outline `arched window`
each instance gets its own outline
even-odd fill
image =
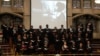
[[[8,7],[11,6],[11,0],[2,0],[2,6]]]
[[[83,0],[84,2],[83,1],[84,7],[85,8],[91,8],[91,4],[92,2],[91,1],[93,0]]]
[[[81,8],[81,0],[72,0],[72,7],[75,8]]]
[[[25,0],[14,0],[14,7],[20,7],[18,8],[23,7],[24,1]]]

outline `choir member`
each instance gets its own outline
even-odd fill
[[[88,54],[92,53],[92,49],[90,41],[89,40],[87,41],[86,50]]]
[[[79,43],[78,52],[79,54],[83,54],[84,52],[84,47],[82,42]]]
[[[62,24],[61,27],[59,30],[60,38],[62,35],[63,33],[64,35],[65,29],[63,25]]]
[[[80,24],[79,23],[77,30],[78,34],[80,32],[83,32],[83,26]]]
[[[65,32],[64,35],[65,33],[65,38],[68,44],[69,38],[69,33]]]
[[[34,38],[32,33],[30,33],[28,37],[28,41],[32,41],[30,42],[35,43],[35,36]]]
[[[69,53],[69,48],[66,41],[64,41],[62,47],[62,53],[65,54]]]
[[[84,31],[83,24],[79,24],[77,29],[77,33],[81,33],[81,37],[85,38],[84,37],[84,33],[85,35]]]
[[[54,34],[58,34],[58,30],[57,27],[54,27],[53,32]]]
[[[46,28],[44,30],[45,34],[49,34],[50,33],[50,29],[48,24],[46,24]]]
[[[14,37],[13,36],[13,25],[11,24],[9,28],[9,33],[8,33],[10,38]]]
[[[37,35],[36,40],[36,46],[35,44],[36,49],[36,53],[39,53],[37,54],[41,53],[42,49],[42,41],[39,35],[38,37]]]
[[[93,24],[89,22],[86,27],[86,31],[88,34],[90,40],[92,40],[93,36]]]
[[[93,32],[93,24],[90,22],[86,25],[90,27],[88,28],[92,31],[90,32]]]
[[[28,47],[23,40],[21,44],[21,49],[20,49],[22,53],[23,54],[27,54],[28,52],[27,53],[28,48],[26,47]]]
[[[29,34],[32,33],[33,35],[34,31],[33,26],[30,26],[30,28],[27,33]]]
[[[53,36],[52,38],[52,34],[48,24],[46,24],[46,28],[44,30],[44,34],[47,34],[48,36],[49,41],[50,39],[50,44],[54,43],[52,41]]]
[[[13,35],[12,39],[14,44],[15,44],[18,34],[17,33],[17,27],[15,25],[13,28]]]
[[[70,38],[69,36],[68,42],[69,44],[67,45],[71,46],[73,41],[74,41],[73,36],[72,32],[71,34],[70,32]]]
[[[65,35],[63,34],[61,38],[60,38],[62,42],[66,41]]]
[[[56,42],[54,44],[55,50],[56,55],[57,53],[61,53],[60,52],[61,45],[59,37],[56,33],[55,37],[54,41]]]
[[[45,36],[43,42],[43,53],[46,54],[48,53],[49,41],[47,36]]]
[[[70,49],[72,54],[76,54],[77,50],[75,41],[73,41],[71,46]]]
[[[74,32],[74,31],[71,25],[69,29],[71,34],[72,33]]]
[[[65,25],[61,25],[60,32],[64,32],[65,31],[64,26]]]
[[[28,54],[32,54],[35,53],[35,47],[36,49],[35,44],[36,43],[34,43],[31,41],[30,40],[28,47]]]
[[[87,44],[87,41],[91,41],[90,40],[87,32],[85,35],[84,42],[84,44]],[[85,48],[86,48],[86,47],[85,46]]]
[[[28,36],[25,32],[22,39],[22,40],[26,46],[27,45],[29,44],[28,37]]]
[[[57,27],[54,27],[53,31],[52,32],[52,41],[54,44],[54,39],[56,34],[58,34],[58,30]]]
[[[8,30],[8,26],[6,24],[2,24],[1,27],[3,35],[3,41],[8,42],[8,34],[9,34]]]
[[[27,30],[23,24],[23,28],[21,29],[23,29],[23,33],[27,33]]]
[[[40,25],[38,31],[38,36],[39,34],[42,38],[44,36],[44,32],[42,28],[42,25]]]
[[[86,41],[90,40],[87,32],[85,35],[85,41]]]
[[[18,35],[17,36],[15,44],[17,45],[15,45],[16,49],[16,52],[20,53],[21,46],[22,40],[22,38],[20,34]]]
[[[78,45],[80,42],[83,42],[83,38],[81,37],[81,33],[78,33],[77,40],[76,41]]]
[[[17,30],[18,34],[20,34],[22,36],[24,32],[23,29],[23,25],[21,23],[18,27],[18,32]]]

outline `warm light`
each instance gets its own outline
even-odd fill
[[[3,0],[6,1],[11,1],[9,0]]]
[[[60,56],[60,54],[56,54],[55,56]]]
[[[96,5],[97,4],[100,4],[100,0],[95,0]]]

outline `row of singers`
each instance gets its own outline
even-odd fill
[[[93,38],[93,28],[92,24],[89,23],[85,29],[87,30],[85,31],[83,31],[83,26],[82,25],[78,25],[78,28],[77,26],[76,30],[77,31],[73,30],[74,29],[70,27],[69,29],[65,29],[63,25],[62,24],[60,29],[56,29],[58,28],[56,26],[55,28],[51,30],[49,27],[49,24],[48,26],[47,24],[45,29],[42,29],[42,26],[40,25],[38,30],[37,28],[37,30],[32,27],[34,26],[31,26],[29,30],[25,29],[26,28],[22,26],[24,25],[18,25],[20,26],[16,27],[12,25],[10,27],[6,27],[8,26],[4,24],[2,25],[1,26],[3,34],[3,38],[8,41],[9,37],[15,37],[16,33],[18,36],[18,34],[23,35],[25,32],[29,34],[29,33],[33,33],[34,35],[34,33],[38,35],[42,35],[42,36],[46,34],[49,36],[50,36],[56,33],[57,34],[61,35],[65,33],[65,32],[70,33],[75,33],[77,36],[79,32],[82,38],[83,37],[84,37],[87,32],[88,36],[88,37]]]
[[[50,46],[53,45],[55,52],[53,53],[60,53],[61,50],[63,53],[73,52],[72,53],[76,52],[74,53],[78,52],[79,53],[78,51],[80,51],[80,53],[84,53],[85,50],[89,51],[88,52],[89,54],[92,49],[91,46],[91,41],[88,39],[84,40],[84,41],[80,39],[77,38],[76,40],[72,39],[72,37],[71,37],[68,39],[67,40],[64,36],[64,34],[60,39],[58,35],[55,35],[52,41],[53,41],[53,44],[50,44],[51,40],[49,40],[49,38],[47,34],[43,37],[39,36],[35,37],[37,38],[33,37],[32,33],[29,34],[31,35],[27,35],[26,32],[23,36],[19,35],[18,34],[15,40],[16,51],[18,52],[23,51],[25,53],[29,52],[30,53],[35,53],[33,52],[42,53],[40,52],[47,53],[51,53],[49,52],[50,50]],[[75,50],[70,50],[73,49]],[[28,50],[30,51],[27,51]]]

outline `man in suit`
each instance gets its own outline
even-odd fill
[[[7,25],[6,24],[2,24],[1,27],[3,35],[3,41],[8,42],[8,41],[9,37],[8,39],[9,33],[9,29]]]
[[[44,30],[44,34],[47,34],[48,38],[50,42],[51,45],[52,43],[52,33],[50,29],[48,24],[46,24],[46,28]]]
[[[40,35],[41,38],[44,37],[45,33],[44,35],[44,30],[42,29],[42,25],[40,25],[38,31],[37,30],[37,35]]]
[[[55,52],[56,54],[60,53],[61,43],[59,36],[56,34],[54,38],[55,38],[54,41]]]
[[[33,35],[34,31],[33,26],[30,26],[30,28],[27,33],[29,34],[32,33]]]
[[[64,25],[61,25],[61,28],[59,30],[59,37],[63,37],[61,36],[65,33],[63,32],[67,32],[66,31],[64,27]]]
[[[91,41],[93,38],[93,24],[90,22],[89,22],[86,27],[86,33],[88,33],[88,36]]]

